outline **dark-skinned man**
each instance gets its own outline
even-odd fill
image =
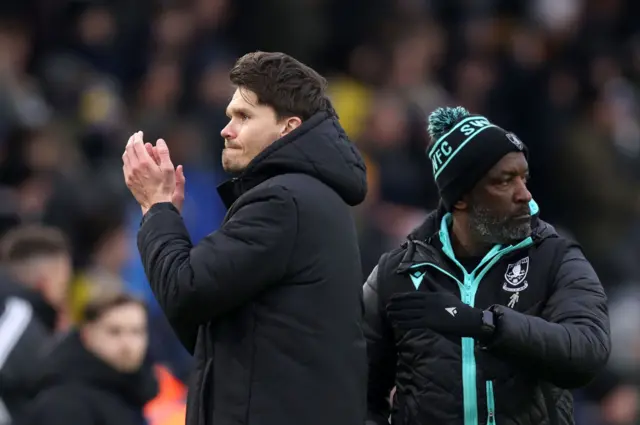
[[[538,207],[527,187],[528,174],[527,147],[513,134],[463,108],[439,108],[429,116],[430,145],[427,150],[441,198],[441,206],[412,233],[401,247],[383,255],[363,287],[369,362],[368,425],[397,424],[428,425],[573,425],[573,405],[570,389],[585,385],[605,366],[610,350],[609,321],[605,294],[597,275],[577,244],[558,235],[554,228],[540,219]],[[388,398],[393,386],[395,390],[392,402]]]

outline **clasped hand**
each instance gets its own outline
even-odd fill
[[[123,157],[123,173],[127,186],[141,207],[143,215],[155,204],[165,202],[171,202],[181,212],[184,200],[185,179],[182,165],[175,168],[171,160],[168,147],[164,140],[159,139],[154,146],[143,141],[143,133],[140,131],[133,134],[129,139]]]

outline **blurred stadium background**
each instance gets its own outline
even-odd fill
[[[141,213],[123,184],[120,155],[131,132],[143,130],[148,141],[162,136],[169,143],[174,163],[185,164],[187,195],[184,217],[195,241],[217,227],[225,212],[213,187],[225,178],[220,166],[225,107],[231,92],[226,73],[237,57],[252,50],[283,51],[314,67],[329,79],[333,102],[350,137],[367,157],[370,189],[367,201],[356,210],[361,240],[363,273],[368,274],[382,252],[395,246],[438,202],[424,150],[426,146],[425,116],[437,106],[460,104],[517,133],[530,148],[531,188],[545,219],[579,239],[610,294],[614,347],[609,372],[586,390],[576,392],[578,425],[636,424],[640,358],[640,1],[626,0],[135,0],[2,0],[0,9],[0,215],[3,231],[19,222],[41,222],[61,228],[73,243],[74,277],[69,298],[69,317],[75,321],[95,288],[118,287],[144,298],[150,305],[151,358],[179,380],[187,378],[190,359],[174,338],[149,292],[134,241]],[[181,415],[167,406],[167,413],[154,415],[152,424],[167,424]],[[180,402],[183,395],[178,381],[167,400]]]

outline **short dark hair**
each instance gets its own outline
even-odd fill
[[[116,308],[127,305],[137,305],[146,311],[146,304],[141,300],[127,293],[116,291],[104,291],[91,298],[84,307],[80,325],[86,325],[100,320],[108,312]]]
[[[327,80],[311,68],[286,54],[278,52],[265,52],[257,51],[245,55],[239,58],[231,70],[229,76],[232,84],[237,87],[247,89],[255,93],[259,104],[272,107],[275,111],[278,119],[293,116],[299,116],[303,121],[308,119],[316,113],[325,111],[335,115],[335,111],[330,100],[326,94]]]
[[[70,247],[66,238],[62,231],[54,227],[39,225],[23,225],[8,230],[0,242],[0,260],[7,263],[13,263],[25,261],[42,256],[65,255],[70,255]]]

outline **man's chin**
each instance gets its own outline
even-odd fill
[[[496,224],[492,226],[491,237],[485,238],[487,242],[503,245],[513,245],[519,243],[531,235],[532,231],[531,222],[519,222],[521,223],[508,222],[501,225]]]
[[[230,166],[227,166],[223,165],[223,169],[225,172],[233,177],[236,177],[240,175],[244,169],[242,168]]]
[[[142,362],[138,361],[122,361],[117,364],[112,366],[119,372],[122,373],[134,373],[138,371],[141,367],[142,366]]]
[[[225,172],[233,176],[236,176],[242,173],[246,168],[247,167],[240,164],[223,156],[222,161],[222,167]]]
[[[509,233],[511,243],[517,243],[531,236],[532,232],[531,222],[521,223],[516,225],[512,227]]]

